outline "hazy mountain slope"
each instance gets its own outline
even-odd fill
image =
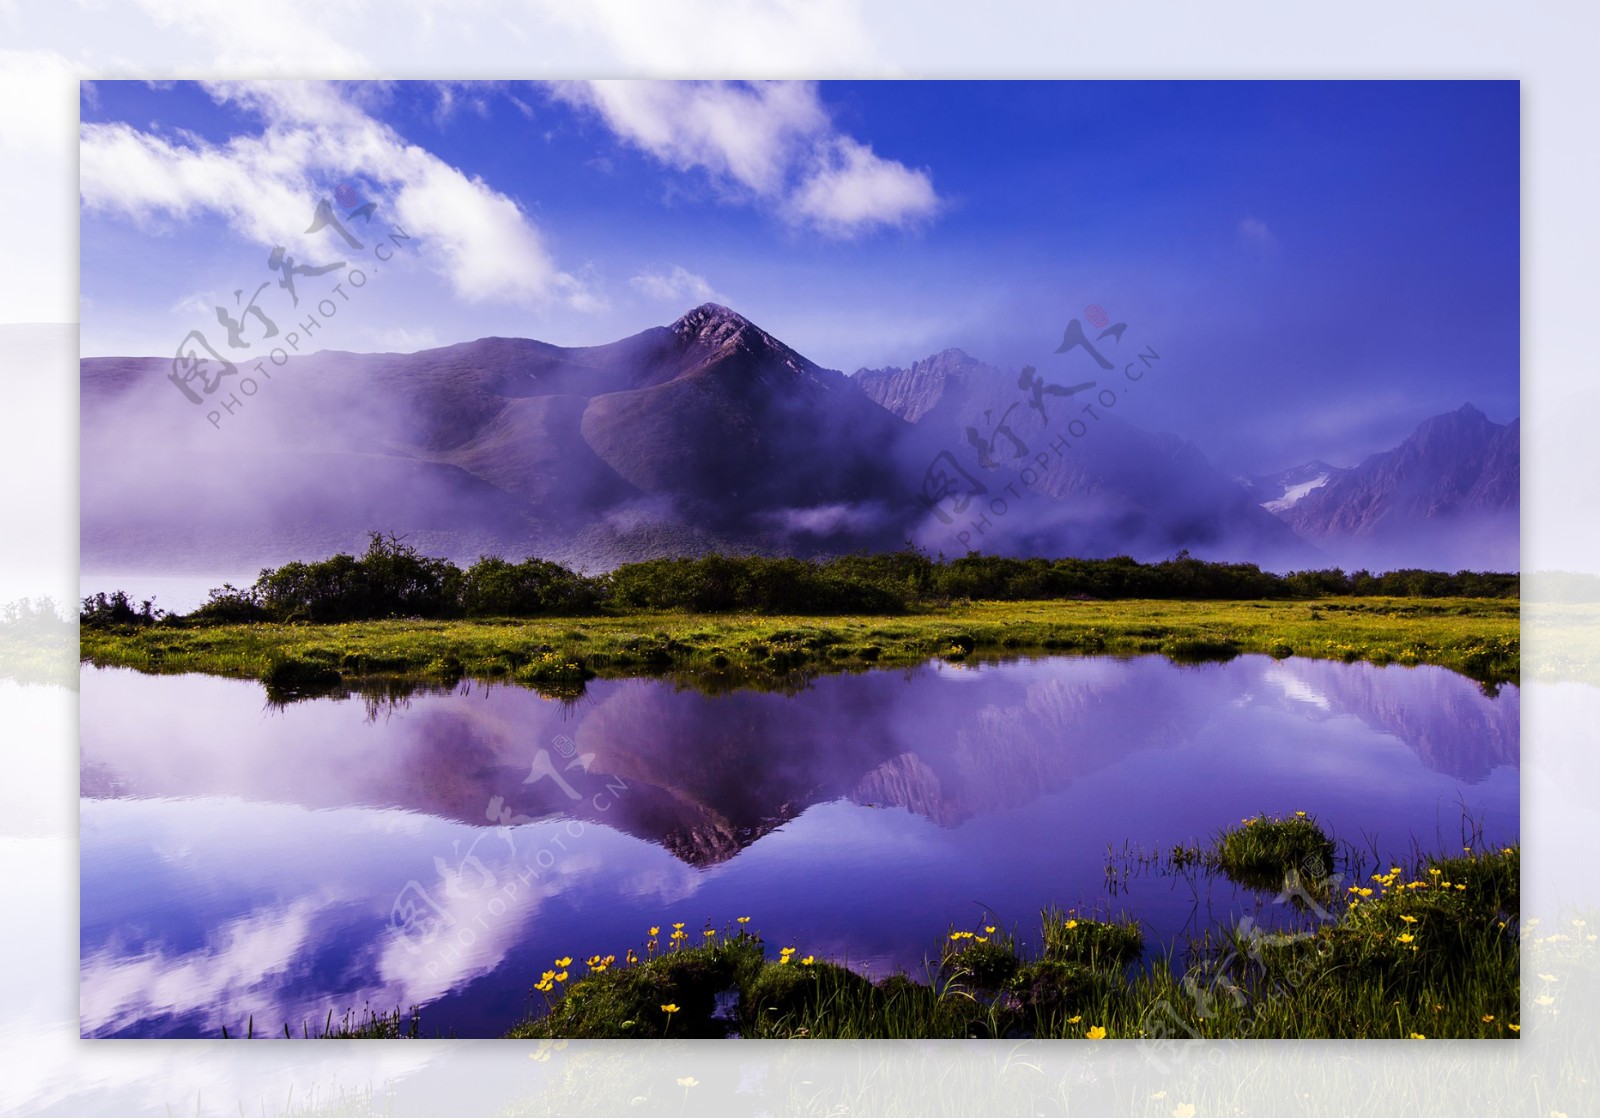
[[[1036,408],[1014,374],[1005,373],[958,350],[948,350],[905,368],[860,370],[853,376],[868,394],[899,415],[915,418],[916,438],[909,442],[924,465],[946,451],[987,491],[949,526],[927,521],[931,542],[1018,553],[1101,556],[1127,553],[1140,558],[1165,558],[1184,548],[1211,558],[1247,559],[1274,566],[1313,563],[1317,554],[1254,502],[1242,487],[1217,472],[1194,446],[1173,436],[1149,433],[1106,413],[1079,437],[1070,435],[1069,423],[1080,416],[1084,398],[1042,395]],[[1002,517],[985,503],[1003,501]]]
[[[1429,418],[1395,449],[1366,457],[1357,467],[1337,473],[1325,486],[1310,493],[1281,515],[1302,536],[1354,561],[1376,566],[1455,566],[1517,568],[1520,479],[1520,423],[1495,424],[1469,403],[1456,411]]]

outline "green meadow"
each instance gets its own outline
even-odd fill
[[[1163,655],[1175,660],[1223,659],[1250,653],[1451,668],[1489,687],[1518,680],[1520,657],[1518,603],[1512,599],[1341,597],[1308,600],[1222,601],[1149,600],[977,602],[887,616],[707,614],[673,611],[509,619],[383,620],[330,623],[259,622],[197,626],[86,626],[80,634],[82,661],[155,673],[197,672],[261,680],[277,693],[319,693],[400,678],[447,684],[463,677],[521,683],[559,694],[594,676],[652,674],[694,677],[703,687],[782,684],[797,674],[909,666],[938,656],[954,661],[1043,654]]]

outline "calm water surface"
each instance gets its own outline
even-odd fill
[[[1158,850],[1202,840],[1246,815],[1304,810],[1377,859],[1460,848],[1463,811],[1480,821],[1490,842],[1518,836],[1519,690],[1490,695],[1448,670],[1253,657],[1185,667],[1160,658],[1062,657],[815,678],[795,695],[746,690],[713,696],[650,679],[592,681],[581,700],[563,703],[521,688],[471,683],[387,705],[352,697],[271,706],[255,682],[84,668],[81,707],[81,1024],[85,1036],[216,1036],[253,1018],[259,1032],[354,1010],[423,1006],[424,1031],[496,1037],[527,1011],[530,985],[557,955],[624,954],[652,926],[721,927],[746,914],[771,947],[792,944],[876,974],[921,967],[947,931],[995,918],[1031,940],[1043,905],[1138,916],[1156,948],[1242,916],[1299,921],[1283,904],[1221,884],[1146,874],[1107,884],[1108,847]]]

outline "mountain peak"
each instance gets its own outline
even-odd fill
[[[748,320],[727,306],[708,301],[686,313],[671,325],[670,329],[677,334],[698,334],[730,327],[737,330],[753,326]]]
[[[1429,417],[1421,422],[1406,442],[1426,444],[1438,439],[1475,438],[1483,432],[1498,428],[1484,413],[1471,403],[1465,403],[1459,409]]]

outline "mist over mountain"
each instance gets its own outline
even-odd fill
[[[171,358],[86,358],[81,361],[83,566],[120,570],[235,571],[361,548],[369,530],[396,531],[425,552],[468,563],[480,554],[539,555],[591,571],[638,559],[721,550],[807,555],[896,548],[909,539],[933,551],[1164,558],[1185,547],[1201,558],[1253,561],[1275,569],[1325,565],[1347,549],[1374,570],[1439,529],[1485,515],[1510,520],[1510,566],[1514,566],[1518,448],[1515,425],[1492,425],[1477,412],[1430,420],[1404,446],[1345,472],[1320,463],[1244,481],[1220,474],[1190,442],[1145,431],[1106,410],[1082,436],[1069,436],[1083,386],[1037,384],[952,349],[903,367],[842,373],[822,367],[729,308],[706,303],[674,322],[601,346],[561,347],[529,339],[490,338],[408,354],[307,353],[275,366],[263,354],[235,358],[239,369],[195,407],[173,388]],[[1420,566],[1446,566],[1470,551],[1471,535]]]
[[[906,368],[860,369],[854,379],[882,406],[914,424],[907,443],[924,463],[948,451],[987,491],[941,532],[933,518],[923,524],[922,539],[931,547],[954,545],[1013,554],[1166,557],[1185,547],[1201,559],[1248,560],[1273,568],[1315,566],[1318,554],[1251,499],[1241,486],[1217,472],[1195,446],[1172,435],[1147,433],[1102,409],[1080,438],[1069,427],[1084,405],[1072,395],[1029,394],[1020,375],[1002,371],[953,348]],[[992,502],[997,497],[1006,507],[1002,516]]]

